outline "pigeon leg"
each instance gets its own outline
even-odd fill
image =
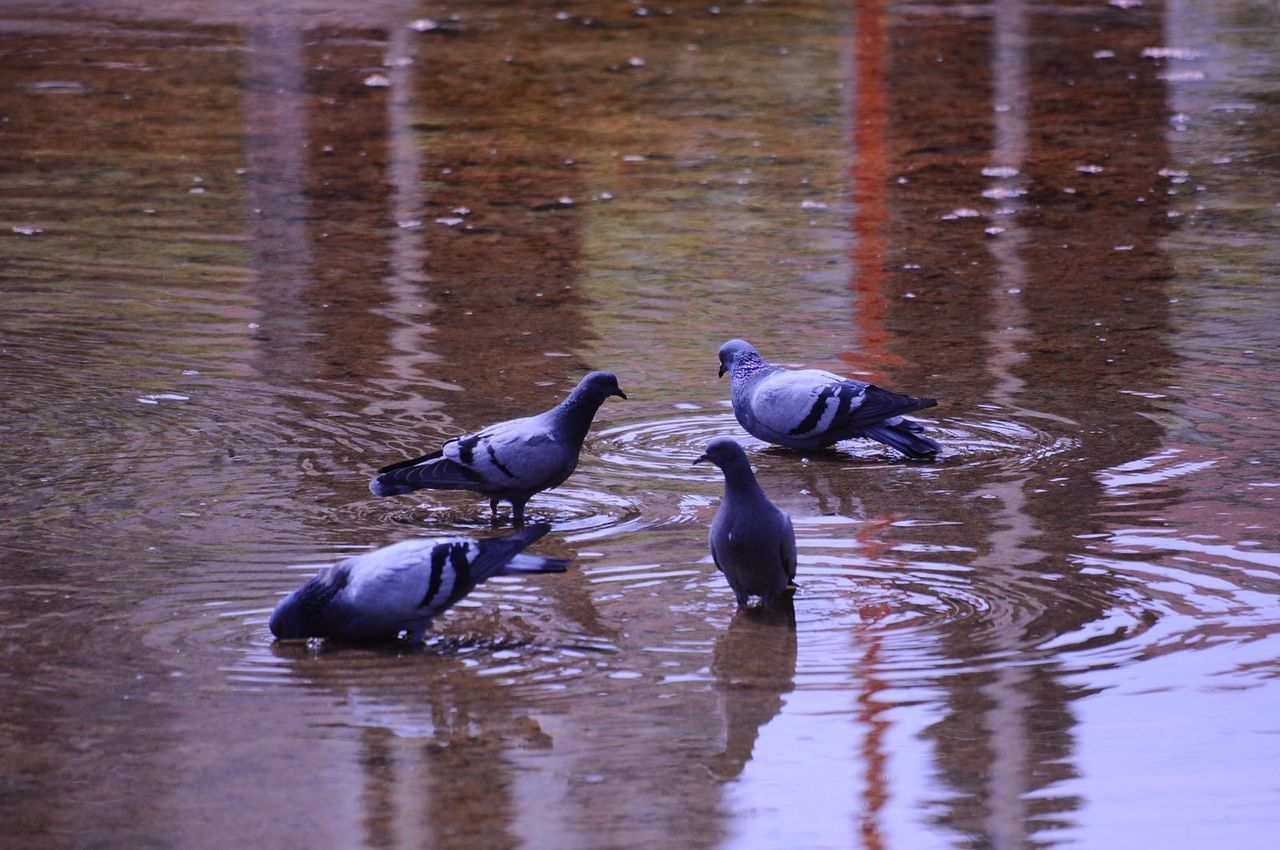
[[[513,514],[513,523],[516,528],[524,527],[524,501],[518,500],[512,500]]]
[[[490,498],[491,518],[491,525],[497,526],[498,522],[498,512],[499,500],[496,498]]]

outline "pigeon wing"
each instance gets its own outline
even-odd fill
[[[515,490],[543,488],[560,474],[572,471],[576,458],[550,425],[539,416],[501,423],[478,433],[464,436],[449,442],[443,448],[443,456],[489,487]]]
[[[345,600],[367,620],[390,623],[399,623],[432,617],[449,606],[440,604],[454,598],[459,582],[457,562],[470,560],[478,546],[474,541],[464,538],[435,538],[404,541],[357,557],[353,566]]]
[[[751,395],[752,412],[756,420],[775,432],[794,439],[841,438],[854,435],[860,429],[895,416],[935,404],[933,399],[917,398],[889,391],[876,386],[821,370],[776,371],[760,382]]]
[[[789,515],[784,511],[778,509],[781,521],[781,531],[782,539],[780,545],[780,558],[789,581],[793,581],[797,571],[797,555],[795,535],[793,525]]]

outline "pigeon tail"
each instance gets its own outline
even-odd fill
[[[550,524],[543,522],[529,524],[507,536],[486,538],[480,541],[480,553],[471,567],[473,578],[477,583],[495,575],[531,573],[565,572],[570,564],[569,560],[523,554],[522,550],[547,534],[551,528]]]
[[[862,428],[862,435],[891,447],[912,459],[925,459],[933,457],[941,450],[940,444],[923,435],[923,426],[916,422],[903,418],[895,422],[884,422],[874,426]]]
[[[499,574],[504,575],[550,573],[558,573],[567,571],[571,563],[571,559],[545,557],[521,553],[513,558],[503,569]]]
[[[485,543],[495,543],[505,541],[519,544],[521,549],[530,545],[549,533],[552,527],[550,523],[544,522],[537,522],[528,525],[508,535],[486,538],[480,542]]]
[[[431,454],[383,467],[369,484],[370,491],[376,496],[382,497],[400,495],[422,489],[465,489],[474,490],[483,489],[483,485],[474,472],[443,456],[441,450]]]

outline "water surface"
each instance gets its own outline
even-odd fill
[[[1280,826],[1280,575],[1277,345],[1280,197],[1276,9],[1249,2],[906,4],[812,2],[472,4],[83,1],[0,5],[0,462],[9,483],[0,497],[0,816],[15,847],[644,847],[678,838],[685,847],[1270,847]],[[574,478],[528,506],[556,527],[538,550],[576,559],[567,575],[493,580],[440,621],[423,648],[273,644],[265,620],[278,598],[331,560],[419,534],[491,532],[487,502],[458,492],[373,500],[365,486],[376,467],[497,419],[550,407],[591,367],[615,370],[632,400],[603,407]],[[947,449],[935,463],[905,463],[864,442],[809,456],[765,447],[738,429],[717,376],[716,347],[744,336],[777,362],[825,367],[943,400],[923,418]],[[690,465],[710,437],[741,438],[766,489],[796,518],[802,587],[791,611],[739,613],[704,544],[721,488],[713,470]]]

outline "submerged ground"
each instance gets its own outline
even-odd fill
[[[1280,15],[1271,2],[1177,0],[899,4],[868,2],[261,3],[69,1],[0,3],[0,540],[0,815],[7,847],[97,847],[752,848],[1272,847],[1280,827],[1280,571],[1277,341],[1280,208]],[[327,561],[415,535],[490,532],[487,503],[460,493],[372,499],[365,486],[373,470],[465,430],[553,405],[589,367],[615,370],[631,400],[603,407],[575,478],[528,506],[556,528],[537,550],[576,560],[567,575],[492,581],[440,623],[423,649],[273,644],[265,620],[276,601]],[[936,463],[901,463],[868,443],[810,456],[766,448],[737,428],[716,373],[719,343],[747,337],[774,361],[825,367],[943,401],[923,418],[947,450]],[[738,613],[705,548],[720,481],[692,459],[718,435],[742,439],[764,487],[795,517],[801,558],[794,620]]]

